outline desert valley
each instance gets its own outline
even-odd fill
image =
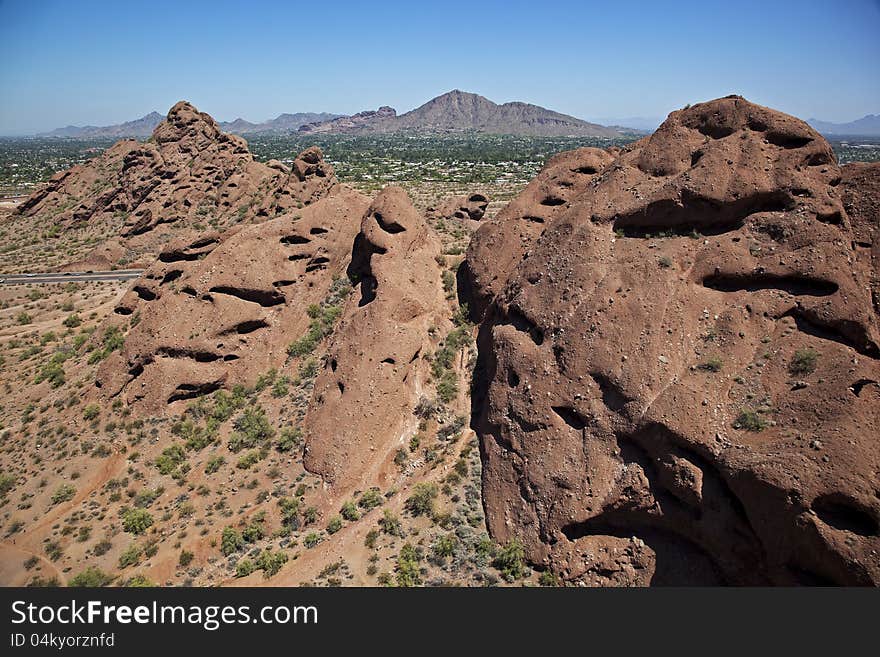
[[[520,102],[499,105],[473,94],[452,91],[411,112],[281,115],[276,123],[218,122],[186,101],[130,126],[61,134],[65,139],[121,139],[115,143],[35,142],[40,149],[76,148],[72,162],[0,209],[0,585],[582,586],[880,584],[880,162],[840,162],[842,150],[800,119],[732,95],[674,111],[651,133],[601,126]],[[399,135],[426,127],[454,156],[420,152],[410,167],[388,154],[425,150],[424,143]],[[495,157],[476,167],[466,158],[474,138]],[[28,275],[56,272],[49,282]]]

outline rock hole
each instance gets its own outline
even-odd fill
[[[585,420],[577,411],[570,407],[564,406],[553,406],[552,409],[564,422],[576,431],[582,431],[587,425]]]
[[[291,235],[280,238],[280,244],[291,245],[296,245],[307,244],[312,240],[298,235]]]
[[[268,307],[281,304],[285,302],[285,296],[276,290],[264,290],[248,288],[241,288],[229,286],[215,286],[208,291],[212,293],[229,295],[251,303],[255,303],[264,307]]]
[[[787,149],[793,149],[805,146],[813,141],[812,137],[777,131],[769,131],[764,135],[768,142],[777,146]]]
[[[818,213],[816,216],[817,220],[823,223],[839,226],[843,223],[842,213],[839,211],[828,213]]]
[[[139,298],[145,301],[154,301],[157,297],[156,293],[149,289],[145,287],[140,285],[136,285],[132,290],[137,294]]]
[[[878,521],[874,512],[846,494],[840,493],[830,493],[818,497],[813,501],[811,508],[824,523],[838,530],[847,531],[863,536],[873,536],[878,534]]]
[[[733,273],[729,274],[717,273],[702,280],[703,286],[712,289],[723,292],[733,292],[746,291],[753,292],[769,289],[781,290],[797,296],[828,296],[837,292],[839,287],[835,282],[826,280],[794,275],[785,276],[766,274],[745,274]]]
[[[386,221],[380,212],[374,212],[373,217],[381,228],[386,232],[393,234],[404,232],[407,229],[396,221]]]
[[[850,389],[857,398],[861,393],[865,386],[870,385],[880,385],[877,381],[868,379],[860,379],[850,386]]]
[[[508,368],[507,373],[507,382],[510,387],[514,388],[518,386],[520,382],[520,378],[516,371],[511,368]]]
[[[552,196],[548,196],[541,201],[540,204],[545,206],[554,207],[566,204],[566,201],[558,197]]]
[[[160,285],[164,285],[177,279],[182,275],[183,271],[178,269],[174,269],[167,272],[160,281]]]

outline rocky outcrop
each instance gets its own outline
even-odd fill
[[[149,263],[169,239],[191,239],[209,227],[222,230],[236,224],[264,221],[328,195],[337,183],[332,167],[324,161],[320,149],[312,148],[298,156],[289,172],[284,166],[271,166],[255,161],[242,138],[221,132],[213,118],[182,101],[171,108],[166,119],[157,126],[148,142],[120,141],[99,157],[56,175],[18,208],[19,216],[40,218],[60,229],[95,238],[101,243],[84,259],[93,266],[108,268],[116,264]]]
[[[353,247],[349,275],[358,285],[347,303],[315,386],[312,401],[305,419],[305,466],[342,490],[361,483],[366,487],[383,482],[396,450],[405,445],[417,429],[418,421],[412,412],[427,385],[430,370],[427,358],[431,349],[430,334],[450,326],[447,307],[435,260],[441,253],[441,244],[401,187],[386,187],[376,198],[365,213]]]
[[[871,272],[871,289],[874,312],[880,316],[880,163],[852,163],[841,167],[842,177],[841,188],[843,201],[846,212],[852,223],[855,250],[864,269]]]
[[[460,220],[480,221],[485,215],[489,202],[488,198],[484,195],[479,193],[472,193],[446,199],[435,208],[428,208],[427,213],[429,219]]]
[[[540,172],[517,197],[501,210],[493,221],[487,222],[480,228],[479,238],[471,242],[466,260],[459,269],[459,281],[460,295],[469,299],[471,311],[478,320],[491,298],[498,293],[512,271],[523,258],[533,242],[559,214],[566,210],[570,201],[585,193],[599,173],[613,161],[613,154],[599,148],[581,148],[553,155]]]
[[[122,320],[139,319],[127,334],[122,351],[113,353],[100,367],[96,383],[99,395],[109,399],[119,398],[140,413],[164,412],[168,404],[239,384],[251,386],[259,375],[285,363],[287,346],[309,330],[308,306],[322,303],[335,279],[345,274],[353,242],[370,199],[345,187],[299,211],[254,225],[235,227],[224,233],[208,232],[191,241],[176,241],[164,249],[157,260],[124,296],[114,313]],[[303,169],[316,166],[316,158],[307,153],[301,157]]]
[[[484,461],[484,505],[493,538],[521,540],[531,561],[573,582],[608,585],[710,583],[747,584],[880,584],[880,386],[880,337],[869,291],[870,275],[854,249],[854,227],[841,199],[841,172],[826,141],[802,121],[731,96],[672,113],[655,134],[616,153],[581,151],[557,157],[516,201],[475,233],[459,285],[483,320],[472,405]]]

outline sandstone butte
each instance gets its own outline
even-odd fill
[[[458,300],[471,310],[478,352],[470,396],[470,424],[481,442],[483,504],[490,534],[495,541],[519,540],[530,563],[575,584],[624,586],[658,584],[880,585],[880,365],[877,165],[838,166],[830,145],[804,122],[734,96],[674,111],[654,134],[620,149],[583,148],[553,156],[536,178],[493,219],[484,219],[487,198],[476,194],[447,201],[429,215],[479,222],[458,275]],[[373,199],[340,184],[317,148],[300,153],[292,166],[254,161],[242,139],[221,133],[212,118],[180,102],[147,142],[121,141],[95,160],[59,174],[20,207],[22,218],[52,211],[69,230],[112,231],[77,267],[116,261],[123,253],[148,265],[106,322],[125,331],[124,345],[101,364],[88,400],[122,400],[135,416],[162,415],[210,392],[253,383],[260,373],[284,363],[287,345],[307,332],[342,283],[355,287],[342,303],[302,421],[305,467],[321,477],[328,491],[383,486],[388,460],[417,422],[414,411],[431,382],[426,355],[452,326],[441,280],[439,238],[402,189],[390,186]],[[202,226],[206,205],[216,225]],[[168,235],[169,222],[184,227]]]

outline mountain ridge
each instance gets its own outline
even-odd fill
[[[455,89],[432,99],[411,111],[401,114],[380,111],[375,113],[363,112],[364,118],[353,125],[341,124],[310,124],[299,129],[302,133],[331,132],[354,134],[376,134],[400,132],[446,133],[451,132],[473,132],[543,136],[573,136],[618,137],[625,133],[619,130],[595,124],[536,105],[517,101],[498,104],[480,95]]]

